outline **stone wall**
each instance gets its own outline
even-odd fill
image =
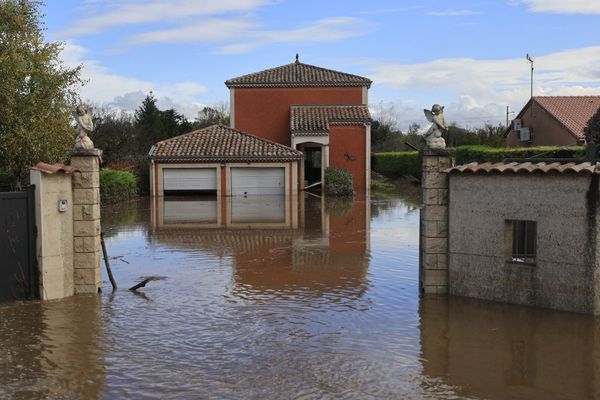
[[[97,293],[101,286],[100,231],[101,233],[100,216],[99,168],[98,150],[83,150],[71,152],[71,166],[79,170],[73,174],[73,228],[74,256],[73,263],[75,282],[75,293]]]
[[[429,293],[446,294],[448,289],[448,265],[447,261],[448,247],[448,174],[444,171],[449,168],[451,163],[450,152],[446,150],[433,150],[429,149],[423,151],[421,155],[423,159],[422,184],[422,204],[420,222],[420,287],[422,292]]]
[[[597,265],[598,176],[572,173],[522,174],[507,173],[501,174],[452,173],[450,177],[449,194],[449,294],[577,312],[598,314]],[[537,222],[537,240],[535,265],[509,262],[506,248],[513,243],[506,243],[507,220],[528,220]]]
[[[31,183],[35,185],[35,197],[37,236],[37,259],[40,278],[40,292],[43,300],[68,297],[78,293],[97,293],[102,286],[101,273],[99,167],[98,150],[80,150],[71,153],[71,166],[40,164],[30,170]],[[63,210],[59,210],[59,201],[63,201],[66,206]]]

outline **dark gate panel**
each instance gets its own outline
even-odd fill
[[[25,191],[19,192],[0,192],[0,301],[18,300],[39,297],[38,282],[38,276],[36,262],[35,224],[34,185],[29,185]]]

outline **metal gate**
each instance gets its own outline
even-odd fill
[[[23,192],[0,192],[0,301],[6,301],[35,298],[39,298],[38,275],[36,261],[36,241],[35,224],[34,185],[30,185]]]

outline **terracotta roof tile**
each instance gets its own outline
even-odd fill
[[[542,107],[570,131],[572,135],[579,139],[584,139],[584,128],[589,120],[600,107],[600,96],[534,96],[534,101]]]
[[[73,167],[60,164],[49,164],[41,162],[38,162],[35,166],[30,169],[38,170],[44,173],[50,174],[54,174],[58,172],[62,172],[67,174],[71,174],[75,172],[79,172],[79,170]]]
[[[505,163],[484,163],[480,164],[475,162],[469,164],[457,166],[447,169],[446,172],[453,173],[537,173],[548,173],[553,172],[564,173],[591,174],[600,172],[600,165],[590,162],[578,163],[573,162],[567,163],[558,163],[560,162],[548,163],[543,162],[535,163],[528,162],[520,163],[515,162]]]
[[[362,124],[371,122],[371,117],[367,105],[291,105],[291,114],[290,127],[292,134],[299,136],[306,135],[315,135],[328,134],[330,124]]]
[[[153,146],[149,153],[150,159],[165,161],[273,161],[295,160],[303,158],[302,153],[289,147],[219,124],[211,126],[159,142]]]
[[[323,86],[363,86],[370,87],[372,81],[367,78],[298,62],[289,64],[245,75],[227,80],[225,84],[228,88],[237,87],[300,87]]]

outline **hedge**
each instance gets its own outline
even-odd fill
[[[325,182],[324,189],[327,196],[350,196],[354,195],[352,174],[347,170],[340,168],[326,168],[324,176]]]
[[[131,172],[123,170],[116,170],[105,168],[100,171],[100,188],[101,204],[108,204],[128,200],[137,196],[137,184],[135,176]]]
[[[455,148],[455,163],[458,165],[474,162],[482,163],[485,162],[500,162],[504,159],[511,158],[528,158],[532,157],[541,158],[584,158],[586,150],[584,146],[568,147],[543,146],[539,147],[507,148],[497,148],[481,145],[472,145],[470,146],[460,146]]]
[[[467,164],[473,162],[500,162],[504,159],[511,158],[529,158],[535,156],[539,158],[581,158],[585,157],[586,148],[584,146],[570,147],[557,147],[551,146],[519,148],[495,148],[483,145],[471,145],[467,146],[461,146],[454,148],[456,165]],[[405,176],[412,176],[419,179],[421,178],[421,161],[418,152],[412,151],[410,152],[398,152],[378,153],[372,154],[372,169],[376,172],[381,174],[389,178],[397,178]]]
[[[421,175],[421,163],[418,151],[410,151],[408,152],[398,152],[376,153],[372,155],[372,169],[376,172],[390,178],[397,178],[405,176],[411,176],[420,179]]]

